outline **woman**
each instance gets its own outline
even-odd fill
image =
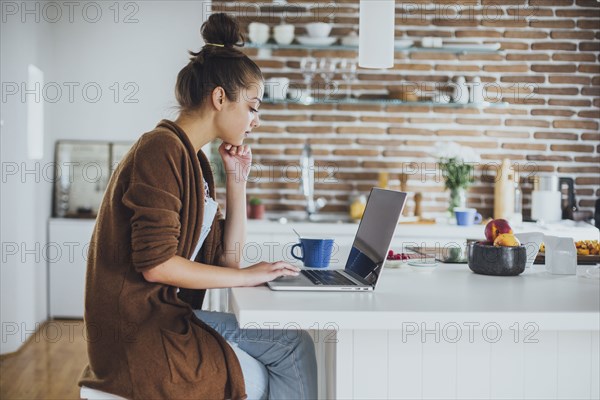
[[[178,74],[175,94],[182,112],[174,122],[164,120],[152,131],[142,135],[116,169],[107,188],[99,213],[90,248],[87,267],[85,316],[89,361],[80,380],[81,385],[133,399],[193,399],[244,398],[247,393],[250,398],[313,398],[317,396],[314,346],[308,334],[302,331],[240,330],[232,314],[199,311],[204,295],[204,289],[256,285],[284,276],[298,274],[299,269],[284,262],[262,262],[240,270],[241,251],[245,242],[246,215],[246,182],[252,157],[250,148],[242,141],[259,123],[258,112],[264,87],[262,75],[256,64],[233,46],[243,41],[237,22],[224,14],[214,14],[202,25],[202,34],[206,44]],[[208,160],[201,150],[202,146],[216,139],[223,140],[218,150],[227,171],[225,220],[215,200],[214,183]]]

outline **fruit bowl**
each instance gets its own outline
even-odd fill
[[[527,262],[527,251],[525,246],[497,246],[476,242],[468,243],[468,267],[475,273],[486,275],[505,276],[513,276],[521,274],[524,270]]]

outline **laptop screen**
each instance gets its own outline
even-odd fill
[[[375,286],[384,262],[396,227],[406,200],[406,193],[378,188],[373,188],[371,192],[345,267],[345,271],[350,271],[366,280],[370,284]]]

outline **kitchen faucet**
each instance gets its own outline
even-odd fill
[[[315,171],[314,164],[314,160],[310,144],[307,142],[304,146],[300,162],[301,171],[300,182],[301,190],[306,199],[306,210],[308,219],[318,211],[325,206],[327,202],[326,199],[321,197],[315,200],[314,197],[314,175]]]

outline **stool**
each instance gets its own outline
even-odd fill
[[[83,386],[81,386],[80,395],[80,399],[95,400],[127,400],[123,398],[109,393],[104,392],[94,389]]]

